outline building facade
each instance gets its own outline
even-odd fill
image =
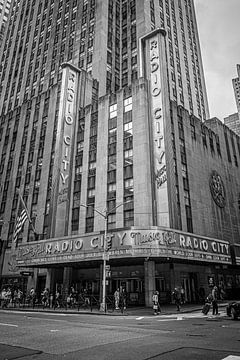
[[[240,64],[237,64],[237,78],[234,78],[232,81],[234,92],[236,103],[238,111],[239,114],[240,112]]]
[[[232,130],[238,135],[240,136],[240,66],[238,63],[237,65],[237,69],[238,77],[233,79],[232,81],[235,98],[237,109],[238,112],[234,114],[229,115],[228,117],[224,118],[224,123]]]
[[[228,116],[229,117],[224,118],[224,124],[227,126],[239,136],[240,134],[240,122],[239,113],[235,113]]]
[[[2,43],[2,42],[6,25],[9,13],[10,6],[11,4],[11,0],[1,0],[0,3],[0,48]]]
[[[111,244],[107,256],[111,271],[107,291],[112,294],[119,285],[125,287],[129,295],[129,303],[150,305],[152,292],[156,287],[160,292],[162,301],[170,302],[172,289],[176,286],[184,286],[187,302],[198,301],[214,282],[229,291],[240,287],[239,265],[240,199],[239,178],[240,146],[239,137],[215,119],[208,120],[208,108],[193,1],[92,1],[25,1],[15,0],[12,4],[2,55],[0,152],[1,204],[0,208],[2,249],[1,258],[2,284],[10,283],[29,288],[34,286],[39,294],[46,285],[53,292],[60,286],[65,297],[71,284],[79,291],[87,287],[95,294],[101,294],[102,264],[106,239],[110,239]],[[17,242],[12,241],[19,201],[18,188],[22,195],[37,233],[26,222]],[[104,234],[107,218],[107,238]]]

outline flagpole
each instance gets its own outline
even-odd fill
[[[23,199],[20,192],[20,189],[18,189],[18,192],[19,198],[23,206],[26,211],[27,216],[30,224],[34,233],[37,234],[36,230],[32,222],[30,215]]]
[[[12,243],[14,243],[15,242],[17,247],[17,243],[18,239],[15,240],[17,241],[14,241],[14,235],[16,227],[18,217],[19,207],[20,201],[20,197],[18,197],[17,206],[17,210],[14,222],[14,230],[12,234]],[[16,190],[16,191],[19,195],[19,190],[17,189]]]

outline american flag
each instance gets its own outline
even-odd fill
[[[21,198],[20,200],[18,212],[18,215],[16,220],[15,225],[13,236],[13,240],[16,244],[19,235],[25,222],[28,218],[27,210],[26,209],[22,203]]]

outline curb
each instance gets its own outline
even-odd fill
[[[92,311],[86,310],[87,311],[79,310],[80,311],[67,310],[63,309],[63,310],[46,309],[28,308],[3,308],[5,309],[0,308],[0,311],[4,311],[31,312],[41,313],[60,314],[68,314],[81,315],[86,314],[84,315],[113,316],[154,316],[154,315],[151,308],[146,308],[147,309],[140,308],[138,312],[138,309],[137,309],[121,312],[115,311],[107,312],[95,311],[97,310]],[[166,311],[162,310],[162,311],[159,315],[159,316],[164,315],[176,315],[176,316],[180,314],[192,313],[203,310],[201,306],[196,308],[186,309],[183,308],[178,312],[174,310],[170,310]],[[224,303],[217,306],[220,308],[225,308],[228,304],[229,303]],[[149,309],[149,313],[147,310]]]

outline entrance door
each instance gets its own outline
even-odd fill
[[[144,304],[144,297],[143,280],[138,278],[133,278],[135,279],[130,278],[132,279],[112,279],[110,285],[110,290],[112,294],[114,293],[117,288],[121,289],[125,288],[128,298],[128,304],[131,305],[135,305]]]
[[[185,274],[182,278],[182,286],[184,290],[185,294],[185,300],[186,302],[193,303],[197,301],[196,295],[197,283],[197,274],[195,273],[187,273],[189,274]]]
[[[185,296],[185,301],[187,302],[191,302],[191,297],[190,282],[188,277],[184,277],[182,282],[182,286],[184,290]]]
[[[36,290],[37,298],[40,302],[42,292],[43,292],[46,285],[46,276],[44,275],[42,276],[38,276],[37,281],[37,285]]]

